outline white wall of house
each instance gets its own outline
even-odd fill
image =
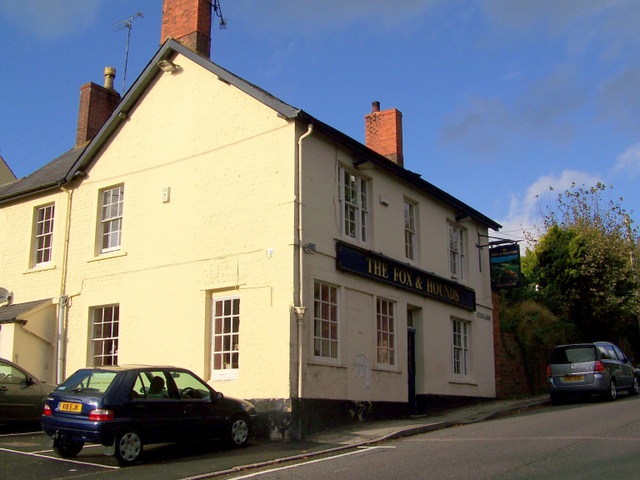
[[[304,236],[303,243],[315,243],[317,253],[305,254],[305,282],[307,306],[313,307],[313,282],[317,280],[339,286],[339,356],[337,360],[314,357],[312,312],[306,320],[308,328],[305,337],[305,359],[308,363],[305,377],[304,396],[319,398],[405,402],[407,398],[407,309],[413,309],[417,340],[416,353],[418,360],[416,384],[418,394],[430,394],[495,397],[493,353],[493,332],[488,249],[477,249],[478,235],[487,235],[487,229],[469,219],[460,223],[468,234],[465,278],[460,282],[476,292],[476,310],[482,314],[482,319],[476,313],[382,283],[338,271],[335,264],[336,240],[341,240],[384,255],[444,278],[450,278],[448,248],[448,222],[455,222],[455,211],[409,183],[389,175],[379,167],[353,169],[353,153],[340,148],[319,134],[306,139],[303,146]],[[346,167],[369,180],[369,198],[370,239],[362,243],[346,237],[342,233],[338,186],[339,167]],[[375,301],[377,296],[395,302],[397,317],[396,349],[398,357],[395,368],[376,365],[376,324]],[[452,364],[452,319],[467,321],[470,327],[470,373],[464,376],[454,375]],[[417,226],[417,254],[415,260],[406,259],[404,247],[404,201],[406,197],[415,203]]]

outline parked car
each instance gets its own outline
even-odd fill
[[[116,456],[121,465],[131,465],[138,462],[145,444],[176,442],[195,439],[222,439],[231,446],[238,447],[245,445],[250,435],[251,423],[257,414],[254,406],[246,401],[227,397],[213,389],[195,374],[183,368],[164,366],[115,366],[79,369],[48,396],[41,419],[44,432],[53,439],[53,447],[63,458],[74,457],[80,452],[86,442],[105,445],[105,454]]]
[[[637,372],[629,359],[620,348],[609,342],[596,342],[556,346],[551,354],[550,363],[547,368],[547,386],[553,404],[561,403],[567,396],[572,395],[600,394],[611,400],[616,400],[619,390],[626,390],[631,395],[637,395],[640,391],[640,387]]]
[[[31,374],[13,362],[0,358],[0,423],[39,422],[46,398],[57,385],[39,380]]]

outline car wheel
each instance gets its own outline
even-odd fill
[[[235,415],[230,421],[227,428],[226,439],[225,437],[226,443],[233,447],[241,447],[247,444],[250,431],[249,420],[243,415]]]
[[[616,400],[617,396],[617,390],[616,383],[614,379],[610,380],[609,388],[608,392],[606,394],[606,398],[611,401],[612,401]]]
[[[140,434],[135,430],[124,430],[118,434],[116,438],[115,449],[115,454],[119,463],[123,466],[127,466],[135,464],[139,459],[143,451],[143,442]]]
[[[59,437],[54,440],[53,445],[54,450],[63,458],[71,458],[77,456],[84,446],[84,442],[80,441],[76,441],[63,437]]]
[[[634,376],[633,384],[631,388],[629,390],[629,394],[632,395],[638,395],[640,392],[640,383],[637,377]]]

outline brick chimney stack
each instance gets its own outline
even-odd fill
[[[165,42],[169,37],[179,41],[192,50],[209,58],[211,42],[212,8],[211,0],[164,0],[163,7],[163,13],[161,37],[161,44]]]
[[[113,81],[115,77],[116,70],[112,67],[106,67],[104,72],[105,80],[104,88],[92,82],[88,82],[80,87],[80,101],[78,119],[76,142],[76,146],[84,145],[94,137],[116,108],[120,100],[120,95],[113,87]]]
[[[402,167],[404,166],[403,151],[402,118],[402,113],[396,109],[392,109],[380,111],[380,102],[374,101],[372,104],[372,113],[365,115],[365,142],[366,146],[388,158]]]

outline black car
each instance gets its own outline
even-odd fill
[[[63,457],[75,457],[87,442],[105,445],[105,454],[116,456],[121,465],[131,465],[139,460],[145,444],[176,442],[195,439],[222,439],[232,446],[238,447],[246,444],[256,411],[253,405],[246,401],[227,397],[213,389],[191,371],[182,368],[151,366],[115,366],[79,369],[47,397],[41,421],[44,432],[53,439],[53,447]]]
[[[57,385],[41,381],[19,366],[7,360],[0,358],[0,423],[38,422],[47,396]]]

